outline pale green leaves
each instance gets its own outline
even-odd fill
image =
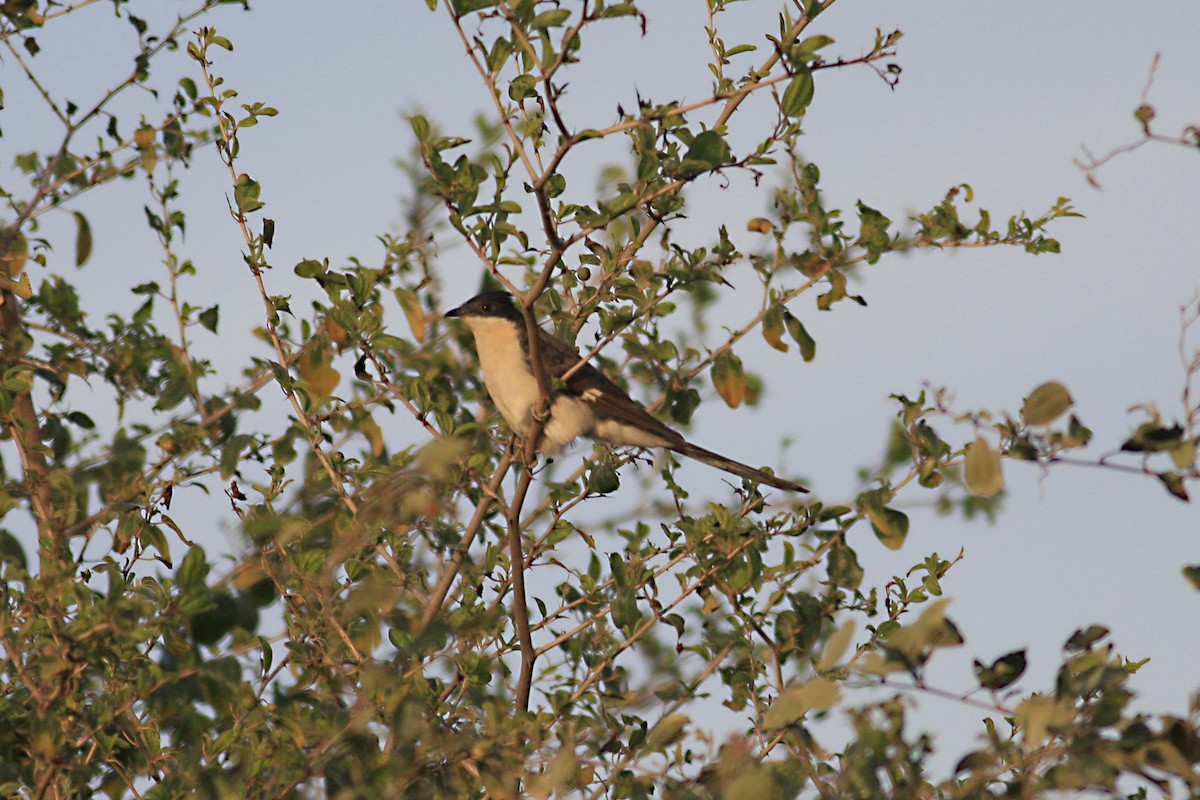
[[[1050,381],[1039,386],[1026,398],[1021,410],[1022,420],[1028,425],[1047,425],[1055,421],[1073,406],[1074,402],[1065,386],[1056,381]]]
[[[987,498],[994,497],[1004,488],[1004,479],[1001,467],[1001,455],[984,437],[978,436],[965,449],[965,482],[968,489],[974,495]],[[1057,420],[1073,406],[1074,402],[1065,386],[1057,381],[1050,381],[1037,386],[1024,401],[1020,414],[1025,426],[1048,426]],[[1069,446],[1079,446],[1086,443],[1091,434],[1072,416],[1070,429],[1065,437],[1059,436],[1063,443]]]
[[[690,718],[685,714],[676,712],[663,716],[648,733],[647,744],[651,750],[661,751],[682,738],[685,733],[685,728]]]
[[[915,672],[926,663],[934,651],[941,648],[959,646],[963,640],[956,627],[946,616],[945,612],[950,599],[940,599],[929,604],[914,623],[893,629],[878,643],[882,652],[869,652],[857,662],[856,669],[864,673],[882,675],[903,670]]]
[[[966,446],[965,457],[965,480],[967,488],[972,494],[982,497],[993,497],[1004,488],[1004,480],[1000,460],[1000,454],[980,435],[974,441]]]
[[[1020,703],[1014,716],[1018,728],[1022,731],[1024,743],[1028,747],[1039,747],[1045,742],[1050,734],[1057,729],[1070,725],[1074,721],[1076,713],[1074,703],[1067,699],[1038,694],[1034,694]]]
[[[833,669],[841,660],[848,648],[856,629],[855,619],[850,619],[828,638],[817,663],[816,668],[819,673],[825,673]]]
[[[765,712],[763,719],[763,727],[768,731],[782,729],[795,723],[810,711],[823,711],[833,707],[841,698],[840,690],[834,681],[823,677],[815,677],[797,686],[786,688]]]

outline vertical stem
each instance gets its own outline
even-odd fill
[[[36,409],[31,401],[31,389],[12,393],[12,407],[5,421],[21,458],[27,494],[38,533],[40,571],[42,575],[61,572],[69,561],[69,551],[52,524],[53,508],[52,488],[49,481],[50,468],[45,456],[40,425]],[[20,313],[18,298],[9,290],[0,290],[0,375],[18,363],[29,335]],[[12,236],[13,231],[3,231],[3,237]]]
[[[519,642],[522,659],[516,694],[516,708],[521,715],[528,712],[534,666],[537,655],[532,640],[524,578],[524,560],[521,541],[520,509],[533,477],[532,465],[526,464],[521,471],[516,494],[508,509],[507,522],[510,557],[510,572],[513,590],[513,619]]]

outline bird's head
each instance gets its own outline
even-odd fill
[[[461,318],[470,323],[472,318],[479,319],[493,318],[510,320],[518,323],[523,320],[521,313],[517,307],[511,294],[505,291],[494,291],[481,294],[474,297],[458,307],[446,312],[444,316],[450,318]]]

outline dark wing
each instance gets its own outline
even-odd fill
[[[682,435],[654,417],[591,364],[585,362],[568,377],[562,392],[592,404],[597,417],[626,425],[662,439],[661,443],[656,442],[651,446],[663,446],[683,455],[739,476],[784,490],[805,493],[809,490],[797,483],[762,471],[687,442]],[[539,355],[544,369],[551,380],[559,379],[581,361],[579,353],[544,330],[539,329]],[[638,442],[646,446],[650,442]]]
[[[683,436],[654,417],[591,364],[586,362],[565,381],[564,393],[577,397],[593,404],[597,416],[629,425],[664,439],[665,447],[684,440]],[[582,360],[577,352],[544,330],[539,329],[539,354],[544,368],[550,377],[559,379]]]

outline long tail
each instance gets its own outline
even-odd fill
[[[701,462],[747,479],[772,486],[781,490],[808,493],[808,489],[797,483],[776,476],[733,460],[685,441],[677,444],[673,443],[667,446],[673,451]]]

